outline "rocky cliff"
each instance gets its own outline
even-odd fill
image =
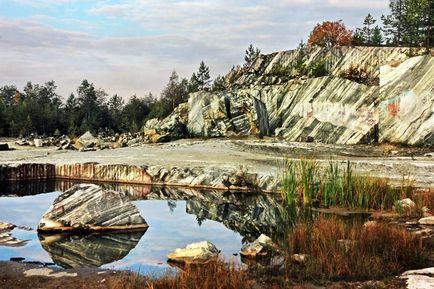
[[[232,69],[225,77],[227,91],[209,92],[204,91],[191,94],[187,103],[182,104],[167,118],[161,121],[151,120],[145,126],[145,134],[149,133],[151,128],[154,134],[160,135],[220,137],[234,135],[269,135],[281,137],[289,141],[315,141],[327,143],[350,144],[378,142],[396,142],[414,145],[434,145],[433,131],[434,73],[434,61],[432,55],[422,55],[424,51],[405,48],[363,47],[344,47],[328,50],[319,48],[287,51],[261,56],[252,65]],[[150,140],[159,140],[154,136],[149,136]]]

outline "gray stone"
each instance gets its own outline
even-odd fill
[[[35,138],[33,141],[35,147],[43,147],[44,144],[42,139],[38,138]]]
[[[184,263],[205,263],[211,260],[215,260],[220,252],[213,244],[207,241],[198,242],[189,244],[184,248],[180,248],[176,249],[168,254],[167,257],[169,261]]]
[[[254,258],[266,256],[270,256],[277,247],[269,237],[263,234],[262,234],[253,242],[245,245],[241,248],[240,252],[241,256],[250,258]]]
[[[88,131],[87,131],[76,141],[76,145],[80,148],[85,148],[83,149],[91,148],[95,147],[100,144],[100,143],[99,139],[95,137]]]
[[[53,204],[43,216],[38,226],[38,231],[46,231],[50,232],[63,231],[74,231],[78,230],[91,231],[116,230],[123,230],[142,229],[149,226],[141,216],[136,206],[132,204],[124,193],[106,190],[104,190],[99,186],[91,184],[80,184],[74,186],[57,197]]]

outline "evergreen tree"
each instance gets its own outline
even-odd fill
[[[188,93],[193,93],[199,91],[199,80],[196,74],[197,73],[193,73],[191,77],[187,87]]]
[[[163,114],[159,117],[164,117],[171,113],[179,104],[186,101],[188,97],[188,90],[187,92],[188,81],[185,79],[179,80],[179,77],[175,70],[173,71],[169,79],[168,83],[161,94],[161,99],[163,107]]]
[[[212,90],[214,92],[218,91],[222,91],[226,89],[225,85],[225,81],[224,78],[219,75],[218,75],[213,82],[211,91]]]
[[[197,74],[198,83],[200,90],[207,90],[211,81],[209,69],[209,67],[205,65],[204,61],[201,61]]]
[[[247,65],[249,65],[253,64],[260,55],[261,51],[257,47],[255,48],[251,43],[246,50],[245,53],[245,58],[244,58]]]
[[[365,18],[363,23],[364,27],[363,27],[362,31],[364,39],[368,45],[372,44],[372,40],[373,30],[372,26],[375,24],[376,20],[371,14],[368,14]]]
[[[373,29],[372,35],[371,44],[379,46],[383,44],[383,37],[381,29],[378,25]]]

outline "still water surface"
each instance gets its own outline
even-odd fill
[[[240,263],[239,256],[235,256],[245,242],[254,240],[261,232],[273,235],[277,232],[281,222],[280,202],[277,198],[268,195],[224,194],[217,192],[161,188],[138,189],[133,187],[124,187],[119,189],[131,193],[131,198],[149,225],[146,231],[111,234],[71,235],[39,235],[35,230],[29,231],[14,229],[11,234],[18,239],[29,240],[26,245],[19,247],[10,247],[0,246],[0,260],[8,260],[13,257],[24,257],[26,261],[53,262],[57,265],[67,268],[76,267],[96,267],[122,269],[130,269],[147,273],[159,274],[169,269],[166,258],[167,253],[178,247],[182,247],[191,242],[207,240],[215,244],[221,251],[222,256],[227,260],[233,259]],[[41,193],[29,196],[5,196],[0,190],[0,221],[10,222],[19,226],[28,226],[36,228],[41,216],[51,205],[60,192]],[[19,195],[26,195],[21,190]]]

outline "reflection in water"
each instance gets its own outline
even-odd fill
[[[169,187],[154,187],[143,185],[135,185],[100,183],[103,188],[123,192],[133,201],[137,201],[136,206],[144,208],[141,214],[147,220],[151,220],[145,246],[139,245],[126,259],[125,257],[138,243],[145,231],[91,234],[83,235],[62,234],[50,235],[38,235],[43,249],[50,254],[54,262],[65,268],[96,267],[123,259],[137,260],[138,266],[149,264],[158,265],[165,261],[165,257],[168,252],[187,243],[204,239],[215,242],[226,248],[226,257],[238,252],[243,243],[254,241],[261,234],[265,234],[282,247],[287,245],[287,231],[300,219],[314,219],[321,212],[284,205],[281,198],[275,194],[231,193],[219,191]],[[54,182],[17,183],[16,186],[0,187],[0,195],[27,195],[51,191],[64,191],[78,182],[70,181],[58,181]],[[34,210],[36,196],[29,199],[29,209]],[[224,226],[216,226],[210,220],[218,222]],[[18,210],[16,215],[22,218],[22,211]],[[164,202],[147,202],[145,200],[159,200]],[[13,198],[8,198],[8,203],[13,204]],[[34,221],[39,222],[38,214]],[[41,209],[41,213],[47,209]]]
[[[137,244],[146,231],[146,230],[126,232],[96,233],[84,234],[38,234],[39,239],[43,248],[48,252],[55,263],[65,268],[99,267],[106,264],[119,260],[125,257]]]
[[[199,190],[183,188],[163,187],[153,187],[150,193],[144,197],[144,199],[157,200],[168,200],[169,209],[173,204],[169,201],[178,200],[187,200],[186,213],[195,215],[199,225],[208,220],[216,221],[223,224],[228,228],[240,234],[243,238],[243,242],[251,242],[262,234],[266,234],[277,242],[282,241],[286,234],[288,228],[294,221],[295,212],[292,212],[291,208],[282,205],[282,200],[275,195],[265,194],[241,193],[224,193],[220,191]]]

